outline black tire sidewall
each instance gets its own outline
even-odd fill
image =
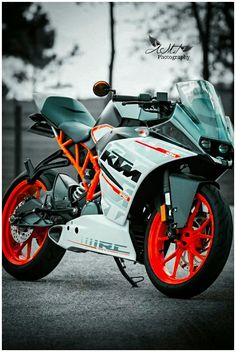
[[[205,197],[211,207],[214,219],[214,236],[212,246],[203,266],[191,279],[180,284],[168,284],[159,279],[154,273],[151,267],[148,256],[148,239],[151,225],[157,213],[157,210],[153,213],[147,229],[145,241],[145,252],[144,261],[147,273],[151,281],[160,291],[168,296],[179,298],[187,298],[199,294],[208,288],[217,278],[223,269],[229,255],[232,242],[233,229],[232,221],[232,217],[229,206],[226,204],[219,191],[214,185],[205,185],[197,191]]]

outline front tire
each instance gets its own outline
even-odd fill
[[[221,272],[228,258],[232,242],[233,228],[232,218],[229,206],[223,200],[218,189],[212,185],[204,185],[198,192],[195,197],[190,215],[185,228],[179,230],[178,239],[173,242],[170,241],[166,234],[167,228],[165,223],[161,222],[160,214],[156,211],[151,217],[147,231],[145,245],[145,266],[148,274],[152,282],[156,288],[169,297],[184,298],[188,298],[199,294],[205,290],[214,282]]]
[[[65,252],[65,250],[52,242],[48,236],[48,228],[43,228],[37,227],[33,229],[27,228],[23,234],[27,238],[22,242],[17,234],[17,228],[13,230],[15,233],[15,239],[12,234],[12,227],[9,221],[17,206],[29,196],[39,197],[42,190],[51,190],[56,174],[54,171],[47,171],[33,184],[27,183],[27,178],[26,173],[23,173],[14,180],[8,189],[3,199],[2,232],[2,247],[3,251],[2,258],[3,268],[13,277],[20,280],[36,280],[44,277],[50,273],[58,264],[62,258]]]

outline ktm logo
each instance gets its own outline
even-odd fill
[[[137,182],[142,174],[137,170],[132,169],[133,165],[132,163],[118,154],[114,152],[110,152],[106,150],[102,155],[101,158],[103,161],[107,161],[108,165],[109,165],[113,168],[119,172],[122,172],[124,176],[129,177],[130,177],[132,181]]]

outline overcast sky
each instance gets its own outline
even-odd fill
[[[81,3],[77,5],[73,3],[43,3],[42,6],[44,11],[48,13],[51,24],[56,30],[56,38],[54,50],[58,55],[63,55],[69,52],[74,44],[78,44],[82,55],[75,57],[65,64],[59,72],[49,74],[45,71],[47,79],[43,84],[38,83],[36,91],[42,91],[54,92],[53,88],[59,77],[62,84],[72,84],[71,88],[66,89],[60,93],[75,95],[81,98],[93,97],[92,86],[98,80],[108,80],[108,68],[110,56],[109,7],[109,3]],[[152,46],[150,44],[141,42],[148,38],[148,30],[150,26],[147,19],[155,12],[157,7],[162,6],[162,3],[142,3],[136,8],[133,3],[115,3],[114,13],[116,22],[115,27],[115,39],[116,53],[114,67],[114,86],[120,94],[137,94],[150,88],[161,91],[169,91],[176,74],[181,77],[185,69],[191,79],[199,79],[201,67],[199,63],[201,59],[200,45],[196,44],[189,53],[190,57],[189,61],[160,60],[155,53],[146,55],[144,51]],[[158,38],[164,46],[168,46],[170,42],[159,29],[158,19],[152,26],[158,34]],[[27,83],[19,94],[25,98],[30,98],[32,89],[31,85]],[[180,33],[182,43],[186,45],[186,31]],[[138,52],[134,47],[137,40],[141,41]],[[144,18],[137,28],[134,20]],[[4,67],[6,73],[9,68],[9,64]],[[194,27],[188,30],[195,31]],[[173,44],[175,37],[173,32]],[[131,19],[131,23],[126,21]]]

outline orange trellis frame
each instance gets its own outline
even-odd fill
[[[72,165],[77,171],[82,181],[84,187],[87,192],[86,199],[88,202],[93,200],[96,189],[99,182],[100,168],[98,165],[98,156],[94,155],[88,147],[84,143],[79,143],[75,144],[72,139],[67,140],[65,141],[64,134],[61,130],[59,134],[56,138],[59,145],[65,155],[70,161]],[[85,182],[85,171],[87,167],[89,162],[91,162],[93,166],[95,173],[90,185]],[[87,152],[83,165],[80,165],[79,155],[81,148],[84,148]],[[74,157],[68,149],[68,147],[74,145],[75,150]]]

